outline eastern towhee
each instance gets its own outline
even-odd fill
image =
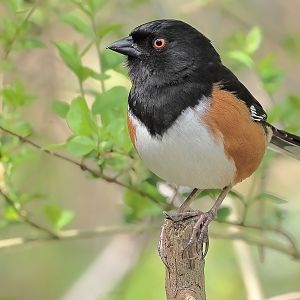
[[[268,144],[300,159],[300,137],[278,129],[266,122],[267,114],[257,100],[229,69],[223,65],[219,55],[212,45],[210,40],[190,25],[178,20],[157,20],[139,26],[132,31],[129,36],[113,43],[108,48],[127,56],[129,73],[132,85],[128,100],[128,126],[131,140],[140,157],[154,173],[169,182],[194,188],[192,193],[179,209],[179,213],[184,216],[191,214],[185,211],[200,189],[222,188],[221,193],[213,206],[208,212],[199,214],[199,218],[189,243],[195,242],[196,237],[206,237],[208,224],[212,221],[218,208],[232,187],[251,175],[258,168]]]

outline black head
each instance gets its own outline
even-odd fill
[[[157,20],[138,26],[132,31],[129,36],[111,44],[108,48],[128,56],[128,61],[129,73],[133,83],[150,81],[155,85],[159,85],[168,84],[172,81],[176,82],[182,78],[186,78],[193,75],[193,72],[206,65],[212,63],[220,63],[220,58],[208,38],[191,26],[181,21],[175,20]]]

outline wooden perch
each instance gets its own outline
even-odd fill
[[[197,220],[197,216],[196,218],[190,218],[176,222],[166,218],[163,225],[161,233],[161,237],[159,245],[159,253],[163,262],[166,266],[166,280],[165,284],[166,290],[167,300],[205,300],[205,285],[204,268],[205,262],[201,254],[203,249],[196,249],[196,245],[193,245],[187,249],[185,249],[191,236],[193,228]]]

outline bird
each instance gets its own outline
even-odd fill
[[[139,156],[151,171],[166,181],[173,184],[187,186],[193,190],[177,211],[176,216],[169,216],[177,220],[193,216],[199,216],[188,244],[190,245],[199,239],[208,244],[208,226],[215,217],[220,206],[232,187],[249,177],[259,167],[268,145],[300,160],[300,137],[277,128],[267,122],[267,114],[261,105],[251,93],[223,63],[220,56],[209,39],[195,28],[183,21],[171,19],[164,19],[149,22],[134,28],[128,36],[109,45],[108,49],[127,56],[128,73],[132,84],[128,99],[128,129],[130,138]],[[221,189],[220,193],[213,205],[207,212],[194,212],[189,210],[190,204],[202,189]]]

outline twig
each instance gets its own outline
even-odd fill
[[[110,183],[114,183],[118,185],[131,190],[137,193],[142,196],[147,198],[156,204],[163,209],[166,209],[157,199],[147,193],[136,188],[135,187],[119,181],[116,178],[110,177],[104,174],[93,169],[85,164],[72,159],[56,152],[54,152],[44,148],[40,145],[34,142],[27,138],[23,137],[20,135],[12,131],[1,126],[0,125],[0,130],[1,130],[9,134],[18,138],[22,142],[26,143],[39,150],[45,153],[53,156],[68,162],[79,167],[81,170],[86,171],[93,175],[94,177],[103,179],[104,180]]]
[[[94,15],[92,15],[91,17],[90,15],[91,21],[91,22],[93,30],[95,37],[94,45],[95,45],[96,50],[98,58],[99,69],[99,73],[102,74],[103,74],[102,65],[101,55],[100,44],[100,39],[98,38],[97,29],[96,23]],[[105,92],[105,86],[104,81],[101,77],[100,81],[101,85],[101,91],[102,93]]]
[[[148,224],[128,225],[124,225],[112,227],[99,227],[89,230],[81,230],[73,229],[60,231],[58,234],[58,238],[49,236],[45,237],[39,237],[32,238],[22,237],[18,237],[0,240],[0,249],[28,244],[40,243],[42,242],[72,240],[102,237],[106,235],[130,232],[135,233],[151,231],[159,229],[160,225],[146,223]],[[283,244],[268,238],[259,236],[251,236],[243,233],[229,232],[224,231],[224,229],[220,230],[216,230],[216,228],[211,228],[210,235],[212,238],[234,240],[242,240],[254,245],[257,245],[272,249],[284,254],[291,256],[295,259],[300,261],[300,252],[290,247],[283,245]]]
[[[297,260],[300,260],[300,253],[299,251],[295,251],[292,247],[288,247],[278,242],[265,237],[259,236],[251,236],[245,235],[241,233],[229,233],[225,232],[221,232],[212,234],[211,236],[216,238],[225,239],[238,240],[242,240],[254,245],[261,246],[275,250],[284,254],[286,254],[292,257]]]
[[[223,221],[215,220],[219,223],[241,227],[247,229],[252,229],[262,231],[268,231],[280,234],[281,235],[288,241],[295,252],[299,252],[298,251],[296,243],[290,235],[290,234],[285,231],[284,230],[279,228],[273,227],[266,225],[263,228],[263,226],[248,224],[241,223],[237,222]]]
[[[38,6],[40,1],[36,1],[36,2],[31,8],[21,23],[17,28],[12,38],[9,42],[4,51],[4,59],[7,59],[9,55],[13,45],[17,39],[21,31],[21,30],[24,26],[29,20],[33,13],[34,13]]]
[[[48,154],[61,159],[79,167],[82,171],[87,171],[95,177],[100,178],[108,182],[114,183],[121,186],[129,189],[139,194],[144,197],[149,199],[160,207],[165,208],[159,201],[147,193],[140,190],[134,187],[121,182],[114,178],[109,177],[101,173],[94,170],[85,164],[79,162],[67,157],[55,152],[50,151],[44,148],[38,144],[24,137],[1,126],[0,125],[0,129],[5,132],[20,139],[20,141],[24,142],[41,151]],[[264,230],[271,231],[275,233],[278,233],[285,237],[290,243],[293,250],[296,254],[298,251],[295,243],[288,233],[279,228],[275,228],[267,226],[262,227],[257,225],[253,225],[240,223],[228,222],[229,221],[224,222],[218,221],[218,222],[250,229],[254,229],[263,231]],[[173,207],[171,206],[168,208],[170,209]]]
[[[1,126],[0,125],[0,129],[5,132],[13,136],[17,137],[20,141],[30,145],[35,148],[43,152],[56,157],[73,164],[79,167],[84,171],[88,171],[91,174],[96,177],[101,177],[100,173],[92,169],[86,165],[79,162],[56,152],[54,152],[44,148],[40,145],[12,131]]]
[[[135,233],[151,231],[159,229],[160,225],[151,225],[147,224],[123,225],[119,226],[105,227],[97,227],[93,229],[89,230],[81,230],[73,229],[60,231],[58,234],[58,239],[49,236],[45,237],[37,237],[33,238],[25,237],[18,237],[0,240],[0,249],[17,246],[53,241],[73,240],[94,238],[101,237],[108,235],[126,233]]]
[[[109,177],[91,168],[82,162],[82,163],[67,157],[55,152],[50,151],[44,148],[38,144],[24,137],[1,126],[0,125],[0,129],[5,132],[20,139],[20,141],[24,142],[41,151],[48,154],[61,159],[79,167],[81,170],[86,171],[93,175],[94,177],[103,179],[108,182],[114,183],[123,187],[131,190],[149,199],[160,207],[165,208],[159,201],[150,195],[134,187],[121,182],[114,178]],[[285,237],[290,243],[295,253],[298,251],[295,243],[288,233],[279,228],[275,228],[267,226],[262,227],[257,225],[246,224],[234,222],[228,222],[230,221],[222,222],[217,220],[218,222],[250,229],[254,229],[263,231],[264,230],[271,231],[275,233],[278,233]],[[171,205],[168,209],[172,209]]]
[[[1,190],[0,189],[0,193],[5,201],[16,213],[23,221],[32,227],[33,227],[49,235],[49,238],[54,239],[58,239],[58,236],[50,230],[48,228],[44,227],[33,221],[28,217],[28,213],[24,210],[17,207],[16,203],[11,199]]]

